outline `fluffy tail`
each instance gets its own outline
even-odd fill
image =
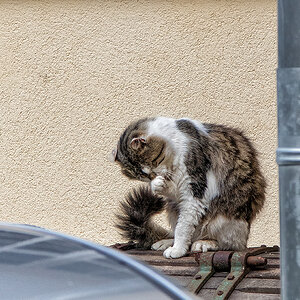
[[[164,209],[164,202],[162,198],[153,194],[148,186],[141,186],[140,187],[131,191],[126,197],[124,202],[121,202],[121,213],[116,215],[117,219],[116,227],[120,230],[122,236],[131,241],[137,241],[138,243],[137,247],[147,249],[149,249],[154,242],[168,237],[168,232],[151,220],[154,215],[160,212]]]

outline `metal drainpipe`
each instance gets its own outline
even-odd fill
[[[281,276],[281,296],[283,300],[300,299],[300,0],[278,0],[278,68],[277,72],[278,114],[278,138],[277,161],[279,168],[280,212]]]

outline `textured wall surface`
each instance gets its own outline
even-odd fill
[[[114,215],[123,196],[135,182],[130,182],[122,176],[117,166],[110,163],[106,157],[114,146],[122,129],[132,120],[145,116],[191,117],[207,122],[214,122],[241,127],[254,142],[260,153],[261,164],[268,181],[268,192],[266,206],[254,224],[249,245],[272,244],[279,243],[277,176],[277,168],[275,160],[276,140],[276,88],[275,84],[276,56],[276,0],[270,0],[224,0],[166,1],[0,1],[0,161],[0,220],[21,223],[29,223],[72,234],[106,244],[120,241],[120,237],[113,227]]]

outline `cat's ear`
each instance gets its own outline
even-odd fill
[[[131,148],[135,150],[139,150],[143,149],[146,144],[146,139],[142,137],[138,137],[140,138],[133,138],[130,144]]]
[[[113,149],[109,156],[109,161],[111,162],[115,162],[117,158],[117,148]]]

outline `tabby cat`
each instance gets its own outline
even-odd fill
[[[259,166],[255,149],[251,143],[240,130],[221,125],[209,124],[203,124],[197,121],[188,119],[175,119],[159,117],[141,119],[129,125],[122,134],[116,148],[113,152],[113,158],[121,167],[122,172],[130,178],[142,181],[149,182],[148,186],[141,187],[133,191],[122,204],[122,212],[118,217],[117,227],[123,231],[123,235],[127,238],[138,241],[141,247],[150,247],[154,250],[164,250],[163,255],[167,258],[178,258],[183,256],[190,250],[195,251],[222,250],[242,250],[246,247],[251,223],[264,204],[266,183]],[[164,209],[166,210],[171,228],[170,233],[153,222],[152,216]]]

